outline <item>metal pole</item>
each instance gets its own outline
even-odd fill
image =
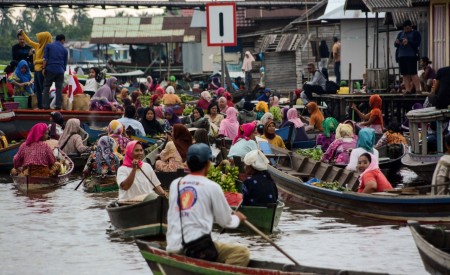
[[[378,50],[379,44],[379,21],[378,12],[376,12],[376,68],[379,68],[379,48]]]
[[[224,53],[224,48],[225,47],[221,46],[221,83],[224,88],[225,86],[225,70]],[[231,89],[231,87],[228,88]]]
[[[368,46],[369,48],[368,39],[368,12],[365,12],[366,19],[365,40],[365,67],[367,70],[368,66]]]

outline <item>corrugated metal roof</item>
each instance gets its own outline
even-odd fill
[[[409,12],[413,8],[427,8],[429,1],[425,0],[363,0],[365,4],[369,9],[370,11],[375,12]]]
[[[202,30],[190,27],[192,17],[172,17],[156,16],[151,18],[129,17],[122,17],[94,18],[94,22],[92,30],[90,43],[99,44],[147,44],[173,42],[200,42]]]
[[[398,29],[402,29],[403,25],[404,20],[409,20],[413,23],[412,24],[417,26],[418,23],[423,15],[423,12],[419,11],[412,11],[408,12],[395,12],[391,13],[392,19],[392,24],[398,28]]]
[[[284,18],[282,19],[295,18],[301,16],[305,13],[305,9],[297,9],[291,8],[293,9],[277,9],[273,10],[259,9],[246,9],[245,13],[246,19],[263,20],[277,19]]]

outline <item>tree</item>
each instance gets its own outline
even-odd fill
[[[6,35],[10,34],[13,26],[12,15],[13,10],[12,10],[9,8],[1,8],[0,11],[0,34],[2,37]]]

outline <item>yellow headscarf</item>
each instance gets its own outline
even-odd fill
[[[257,112],[258,111],[266,113],[270,111],[269,110],[267,102],[263,101],[259,101],[255,108]]]

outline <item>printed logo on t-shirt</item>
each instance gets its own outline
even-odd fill
[[[196,189],[190,186],[187,186],[180,190],[180,194],[181,210],[187,210],[193,207],[195,204],[197,200],[197,194]]]

